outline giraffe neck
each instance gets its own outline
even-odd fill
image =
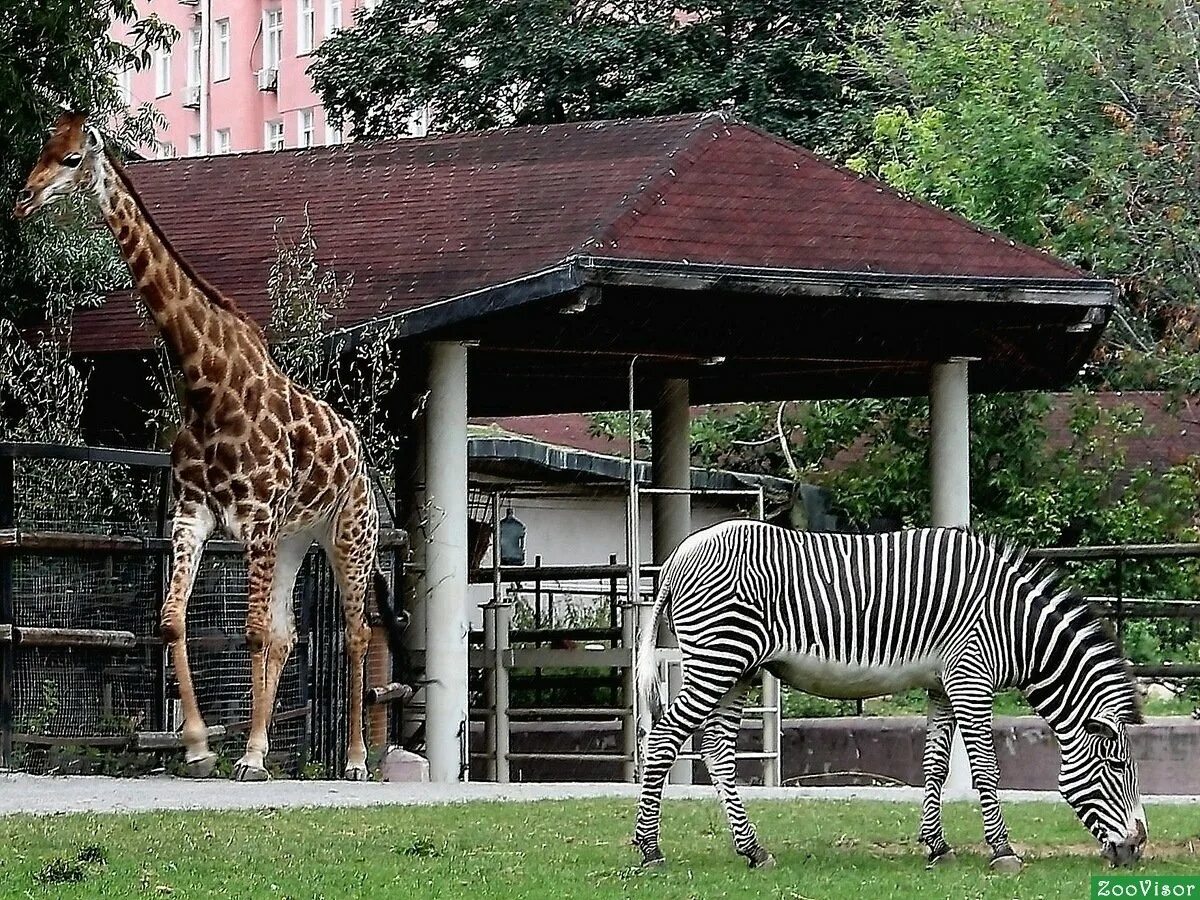
[[[117,241],[134,281],[137,290],[190,387],[213,381],[205,372],[215,355],[219,360],[241,355],[252,357],[249,361],[256,368],[265,364],[268,357],[261,333],[253,323],[243,318],[210,286],[192,272],[180,259],[148,215],[140,199],[117,163],[106,154],[98,159],[95,188],[102,215]]]

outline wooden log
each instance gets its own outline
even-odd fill
[[[371,705],[395,702],[406,702],[412,698],[416,691],[414,687],[396,682],[369,688],[366,693],[366,702]]]
[[[13,736],[13,742],[33,746],[61,747],[84,746],[109,747],[126,747],[132,742],[132,734],[116,735],[80,735],[62,736],[30,734],[17,732]]]
[[[133,743],[135,749],[148,751],[167,750],[175,750],[183,747],[182,735],[178,732],[163,732],[144,731],[135,733]],[[220,741],[226,735],[226,727],[219,725],[207,727],[207,736],[209,741]]]
[[[1134,675],[1142,677],[1157,678],[1200,678],[1200,665],[1183,663],[1163,663],[1159,664],[1133,665],[1132,670]]]
[[[284,712],[277,713],[271,717],[271,723],[278,723],[308,717],[311,713],[311,704],[307,704]],[[247,719],[227,724],[224,727],[226,734],[236,732],[249,731],[252,723]]]
[[[134,648],[137,644],[135,635],[128,631],[33,627],[16,627],[16,643],[22,646],[31,646],[77,648],[117,651]]]

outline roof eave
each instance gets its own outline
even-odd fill
[[[615,484],[627,484],[629,479],[629,462],[627,458],[606,455],[574,448],[562,447],[522,436],[481,434],[469,436],[468,455],[470,459],[491,459],[520,460],[550,471],[584,474],[611,481]],[[773,476],[751,473],[740,473],[727,470],[690,467],[692,490],[700,492],[750,492],[752,485],[775,491],[790,490],[793,482]],[[650,464],[639,459],[636,463],[636,476],[639,483],[650,484]]]
[[[777,296],[827,297],[1024,304],[1049,304],[1099,308],[1106,317],[1115,305],[1116,285],[1103,279],[975,276],[915,275],[868,272],[807,270],[587,256],[573,256],[555,266],[519,278],[354,326],[348,332],[394,324],[397,338],[412,338],[500,311],[567,294],[586,286],[643,287],[685,291],[721,291]]]

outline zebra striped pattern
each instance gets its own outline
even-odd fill
[[[749,685],[761,667],[804,691],[836,698],[861,698],[918,687],[928,690],[930,702],[924,760],[925,793],[920,834],[932,864],[952,854],[942,828],[941,791],[948,772],[953,729],[961,728],[995,868],[1018,868],[997,798],[999,774],[991,727],[994,692],[1005,687],[1019,687],[1058,736],[1062,755],[1061,792],[1113,863],[1127,863],[1139,858],[1147,833],[1125,726],[1141,720],[1134,686],[1117,648],[1079,596],[1060,587],[1056,573],[1025,562],[1024,553],[1008,545],[958,529],[917,529],[878,535],[800,533],[755,522],[737,521],[713,526],[686,539],[663,567],[653,620],[668,612],[685,661],[682,691],[664,713],[660,708],[653,622],[643,635],[638,657],[638,691],[657,719],[647,739],[634,841],[648,865],[663,860],[658,839],[663,781],[684,741],[703,725],[702,753],[727,814],[736,851],[757,866],[772,862],[746,815],[734,783],[734,745]]]

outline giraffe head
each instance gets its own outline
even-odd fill
[[[87,124],[85,116],[74,113],[64,113],[55,124],[23,189],[17,196],[14,216],[21,220],[39,209],[79,189],[92,189],[97,182],[100,161],[104,151],[103,139],[96,128]]]

